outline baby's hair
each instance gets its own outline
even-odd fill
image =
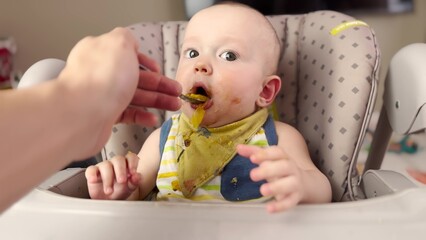
[[[274,74],[277,70],[279,61],[281,60],[282,52],[282,44],[274,27],[267,17],[259,11],[256,9],[248,5],[234,1],[224,0],[225,1],[220,1],[214,4],[216,5],[220,5],[237,6],[245,8],[257,13],[257,14],[262,16],[264,19],[266,24],[270,30],[273,35],[273,36],[275,43],[278,47],[278,52],[274,54],[276,66],[274,70]]]

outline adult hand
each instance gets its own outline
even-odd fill
[[[180,107],[180,102],[177,97],[182,89],[178,83],[159,74],[155,62],[138,52],[138,45],[132,34],[124,28],[117,28],[112,31],[97,37],[87,37],[81,40],[70,52],[65,68],[59,75],[58,80],[64,83],[73,91],[74,101],[80,104],[73,104],[75,114],[87,122],[86,128],[79,131],[87,131],[88,138],[93,140],[91,144],[82,145],[80,158],[84,158],[97,153],[107,140],[110,134],[112,126],[118,121],[128,123],[140,123],[152,126],[157,122],[154,116],[143,107],[155,107],[176,110]],[[141,72],[138,64],[144,64],[154,72]],[[133,106],[128,106],[132,102]],[[76,136],[80,134],[76,131]]]
[[[82,40],[71,50],[65,67],[55,81],[47,81],[28,88],[17,90],[6,90],[0,94],[0,131],[4,136],[8,136],[8,144],[0,146],[0,152],[2,156],[0,175],[0,188],[3,192],[0,198],[0,212],[51,174],[75,160],[83,159],[97,154],[110,135],[112,126],[120,119],[127,121],[140,122],[149,124],[153,122],[148,113],[146,122],[143,118],[144,115],[134,114],[132,119],[121,116],[132,100],[137,105],[147,107],[162,107],[174,110],[178,108],[180,104],[177,96],[181,89],[178,83],[161,76],[155,72],[147,74],[139,72],[139,64],[142,63],[154,69],[153,63],[137,52],[138,46],[133,36],[127,29],[118,28],[98,37],[88,37]],[[25,145],[25,151],[21,150]],[[10,182],[14,183],[12,188]]]
[[[139,76],[139,83],[130,105],[123,113],[118,121],[122,123],[135,123],[147,126],[152,126],[158,123],[155,115],[147,111],[145,107],[150,107],[175,111],[180,108],[181,102],[177,98],[181,91],[181,87],[179,83],[160,74],[159,66],[151,59],[144,55],[140,54],[138,55],[139,63],[150,69],[152,71],[140,71]]]

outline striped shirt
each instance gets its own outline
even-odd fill
[[[208,182],[196,190],[190,198],[186,198],[179,189],[178,185],[177,167],[178,169],[177,156],[178,158],[175,148],[175,141],[179,138],[178,129],[179,115],[174,115],[172,118],[172,125],[164,146],[164,150],[162,154],[160,166],[157,177],[156,184],[159,191],[157,195],[157,200],[178,201],[191,201],[214,202],[227,202],[220,192],[221,176],[219,175],[213,178]],[[268,143],[264,129],[262,127],[251,139],[248,144],[263,147],[268,146]],[[263,202],[270,198],[262,198],[245,201],[240,202]]]

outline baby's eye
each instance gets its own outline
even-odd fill
[[[235,61],[237,59],[237,55],[233,52],[229,51],[226,51],[219,55],[220,57],[228,61]]]
[[[194,58],[198,56],[199,56],[199,55],[198,51],[197,51],[193,49],[190,49],[185,52],[185,57],[188,58]]]

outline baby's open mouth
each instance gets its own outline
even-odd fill
[[[208,102],[211,98],[209,94],[205,89],[203,86],[195,86],[188,92],[190,93],[183,95],[182,93],[180,96],[181,99],[190,103],[195,110],[191,118],[191,124],[192,124],[194,128],[198,129],[199,126],[203,120],[205,113],[205,107],[209,107],[207,106],[212,104]]]
[[[208,94],[204,88],[202,87],[195,87],[191,92],[193,93],[181,94],[179,97],[183,100],[188,102],[192,104],[197,104],[195,105],[203,104],[209,100],[210,98]]]

